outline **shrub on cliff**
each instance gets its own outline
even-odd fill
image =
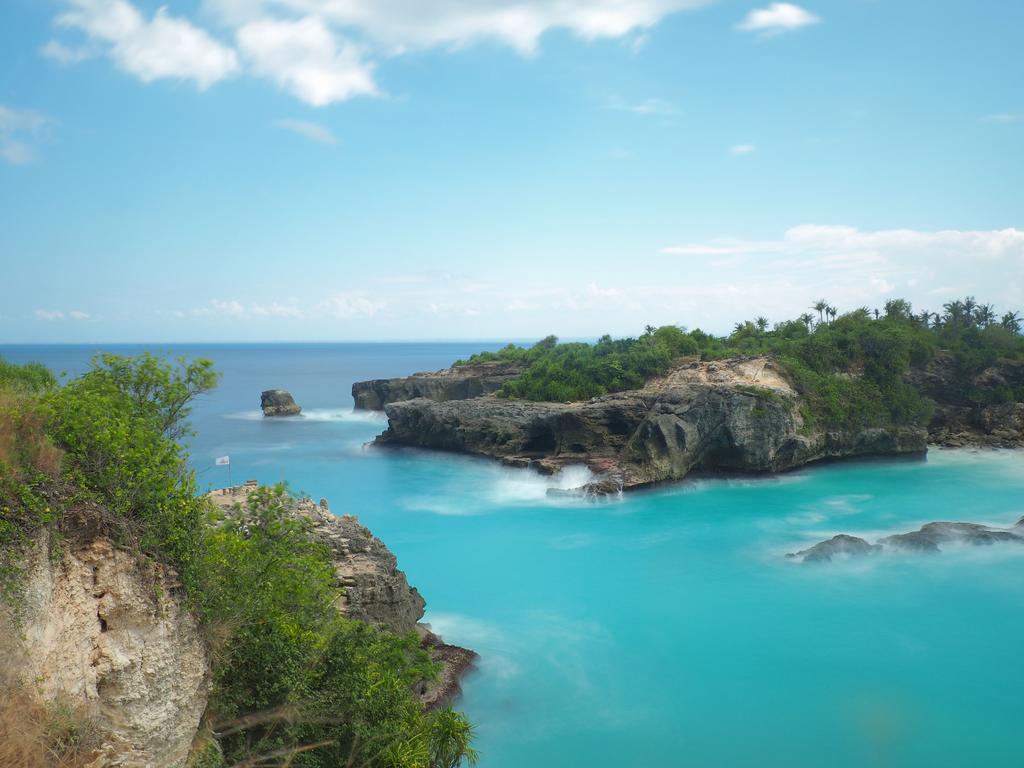
[[[415,683],[433,677],[437,672],[415,634],[398,636],[341,616],[333,605],[339,598],[326,548],[310,540],[305,525],[288,514],[288,497],[284,486],[257,489],[248,496],[245,515],[228,516],[212,527],[203,565],[206,620],[221,629],[210,714],[226,760],[231,764],[262,755],[288,756],[290,765],[312,768],[330,768],[343,765],[372,765],[384,768],[452,768],[464,757],[473,758],[470,726],[462,715],[449,710],[425,714],[410,693]]]
[[[412,685],[436,672],[415,636],[399,637],[341,617],[333,605],[338,596],[327,551],[310,540],[301,524],[285,515],[284,488],[258,490],[249,502],[250,514],[243,520],[216,519],[206,499],[196,496],[195,479],[180,439],[189,433],[187,418],[191,401],[217,383],[209,360],[167,362],[147,355],[135,358],[98,356],[89,372],[61,387],[41,368],[0,365],[0,523],[0,579],[4,566],[37,525],[52,523],[60,530],[64,510],[86,505],[101,517],[102,530],[120,545],[176,568],[191,605],[204,621],[214,653],[210,722],[218,729],[215,744],[198,758],[204,766],[253,762],[264,757],[295,766],[373,765],[382,768],[451,768],[465,757],[472,758],[470,725],[461,714],[450,712],[424,714],[412,694]]]
[[[640,337],[614,340],[605,335],[595,343],[559,343],[553,335],[528,348],[510,345],[497,352],[477,354],[459,364],[494,361],[517,362],[524,372],[501,388],[500,396],[528,400],[577,401],[612,392],[641,386],[646,380],[663,373],[682,357],[696,355],[706,360],[737,356],[770,355],[783,365],[809,404],[808,418],[827,428],[858,428],[896,424],[924,424],[929,419],[932,405],[904,380],[909,367],[925,365],[939,350],[950,356],[959,370],[966,400],[982,403],[1024,399],[1024,393],[1011,388],[971,390],[971,377],[999,358],[1024,358],[1024,340],[1018,313],[1008,313],[997,323],[992,308],[969,299],[945,304],[945,314],[913,313],[910,303],[897,298],[886,302],[884,313],[863,308],[841,315],[823,300],[816,303],[818,323],[810,313],[770,326],[765,318],[740,322],[728,336],[716,336],[697,329],[690,332],[676,326],[648,327]]]

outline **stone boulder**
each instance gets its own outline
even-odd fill
[[[265,417],[292,416],[301,414],[301,407],[295,402],[293,397],[287,390],[279,389],[273,389],[261,392],[261,407]]]

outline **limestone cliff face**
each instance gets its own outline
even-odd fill
[[[103,536],[73,546],[66,543],[58,559],[51,559],[49,535],[43,532],[26,559],[24,591],[17,618],[6,608],[0,609],[0,626],[18,631],[0,633],[0,648],[22,686],[45,702],[60,699],[85,708],[103,737],[104,746],[92,765],[131,768],[178,768],[184,766],[208,698],[208,655],[197,623],[177,598],[174,573],[142,562],[135,556],[116,548]]]
[[[355,517],[350,515],[336,516],[329,510],[325,501],[317,505],[308,499],[290,499],[290,514],[311,524],[310,533],[313,539],[327,545],[339,586],[345,591],[339,607],[346,616],[376,624],[394,632],[403,633],[415,629],[424,612],[425,601],[418,591],[409,584],[404,573],[398,569],[396,556]],[[228,514],[245,513],[247,494],[252,488],[240,486],[211,492],[208,496]],[[237,503],[239,510],[233,510]]]
[[[912,371],[908,378],[913,385],[936,404],[934,415],[928,427],[930,442],[953,447],[976,445],[996,447],[1024,447],[1024,402],[1005,402],[986,405],[979,405],[971,399],[999,393],[1018,398],[1024,393],[1024,360],[1000,360],[977,374],[968,374],[958,368],[953,358],[941,353],[923,368]]]
[[[356,410],[382,410],[390,403],[418,398],[424,398],[440,402],[473,398],[495,392],[506,382],[516,377],[521,371],[519,367],[504,363],[484,363],[484,364],[453,367],[432,373],[419,373],[406,377],[357,382],[351,387]]]
[[[856,432],[824,432],[808,428],[801,415],[801,399],[779,368],[766,358],[686,363],[641,389],[607,395],[580,403],[543,403],[505,400],[491,396],[442,403],[422,398],[386,405],[389,426],[378,441],[495,456],[519,465],[537,461],[550,468],[569,463],[586,463],[602,477],[591,490],[604,492],[682,478],[694,471],[776,472],[822,459],[877,454],[917,453],[926,451],[926,432],[915,428],[870,429]]]

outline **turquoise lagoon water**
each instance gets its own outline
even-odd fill
[[[227,484],[227,471],[212,466],[213,457],[231,454],[233,479],[289,480],[292,487],[329,500],[334,511],[355,513],[395,551],[403,568],[428,599],[428,620],[449,640],[480,652],[480,668],[467,679],[461,706],[476,723],[483,768],[622,768],[654,766],[746,767],[879,766],[916,768],[1024,766],[1020,723],[1024,710],[1024,546],[953,550],[941,556],[888,556],[811,568],[785,560],[784,554],[841,531],[868,536],[908,530],[938,518],[1010,525],[1024,514],[1024,453],[932,451],[926,460],[854,462],[821,466],[770,478],[703,479],[603,503],[554,500],[545,495],[550,479],[459,456],[363,447],[385,425],[378,416],[351,413],[351,381],[436,368],[479,348],[480,344],[212,346],[170,350],[214,357],[225,374],[223,386],[196,407],[193,460],[204,487]],[[8,359],[38,359],[72,373],[82,369],[92,350],[84,347],[0,347]],[[286,386],[306,409],[305,419],[263,420],[258,411],[260,389]]]

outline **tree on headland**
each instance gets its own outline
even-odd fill
[[[1004,314],[1001,319],[1000,323],[1002,327],[1016,334],[1020,334],[1022,327],[1022,321],[1018,312],[1012,311]]]
[[[828,307],[828,301],[822,298],[818,300],[813,304],[811,308],[815,310],[819,313],[819,324],[824,322],[824,318],[823,314]]]

